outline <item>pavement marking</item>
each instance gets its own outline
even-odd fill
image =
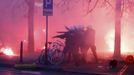
[[[80,71],[68,70],[64,70],[64,72],[73,73],[78,73],[79,74],[90,75],[88,74],[93,75],[112,75],[108,73],[103,73],[97,72],[99,73],[95,72],[90,72],[86,71],[88,72]]]
[[[21,71],[21,73],[25,73],[34,74],[38,75],[42,73],[38,72],[30,71]]]
[[[117,75],[123,75],[127,69],[128,67],[127,63],[126,65],[124,65],[122,69],[119,71]]]

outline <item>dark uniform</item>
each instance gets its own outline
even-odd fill
[[[95,30],[91,28],[87,27],[87,30],[85,30],[83,35],[82,38],[83,39],[85,40],[82,40],[81,46],[80,46],[82,54],[82,57],[84,61],[86,61],[87,53],[90,47],[95,58],[96,62],[98,62],[97,59],[98,61],[96,52],[95,39]]]

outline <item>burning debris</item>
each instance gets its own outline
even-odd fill
[[[13,48],[7,48],[9,47],[5,48],[4,47],[0,49],[0,53],[6,55],[10,56],[14,56],[15,54],[12,49]]]

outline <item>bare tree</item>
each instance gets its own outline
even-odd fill
[[[34,7],[35,1],[36,0],[15,0],[12,2],[13,10],[14,12],[16,9],[20,10],[19,12],[20,13],[19,15],[20,15],[20,14],[24,15],[27,17],[28,23],[28,51],[29,53],[33,53],[34,51],[34,13],[35,5]],[[21,10],[22,11],[21,13],[20,12]],[[15,13],[16,15],[16,12]]]
[[[33,53],[34,51],[34,4],[35,0],[25,0],[26,4],[27,2],[28,8],[28,49],[30,53]]]

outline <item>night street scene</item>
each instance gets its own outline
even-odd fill
[[[0,0],[0,75],[134,75],[134,15],[134,0]]]

